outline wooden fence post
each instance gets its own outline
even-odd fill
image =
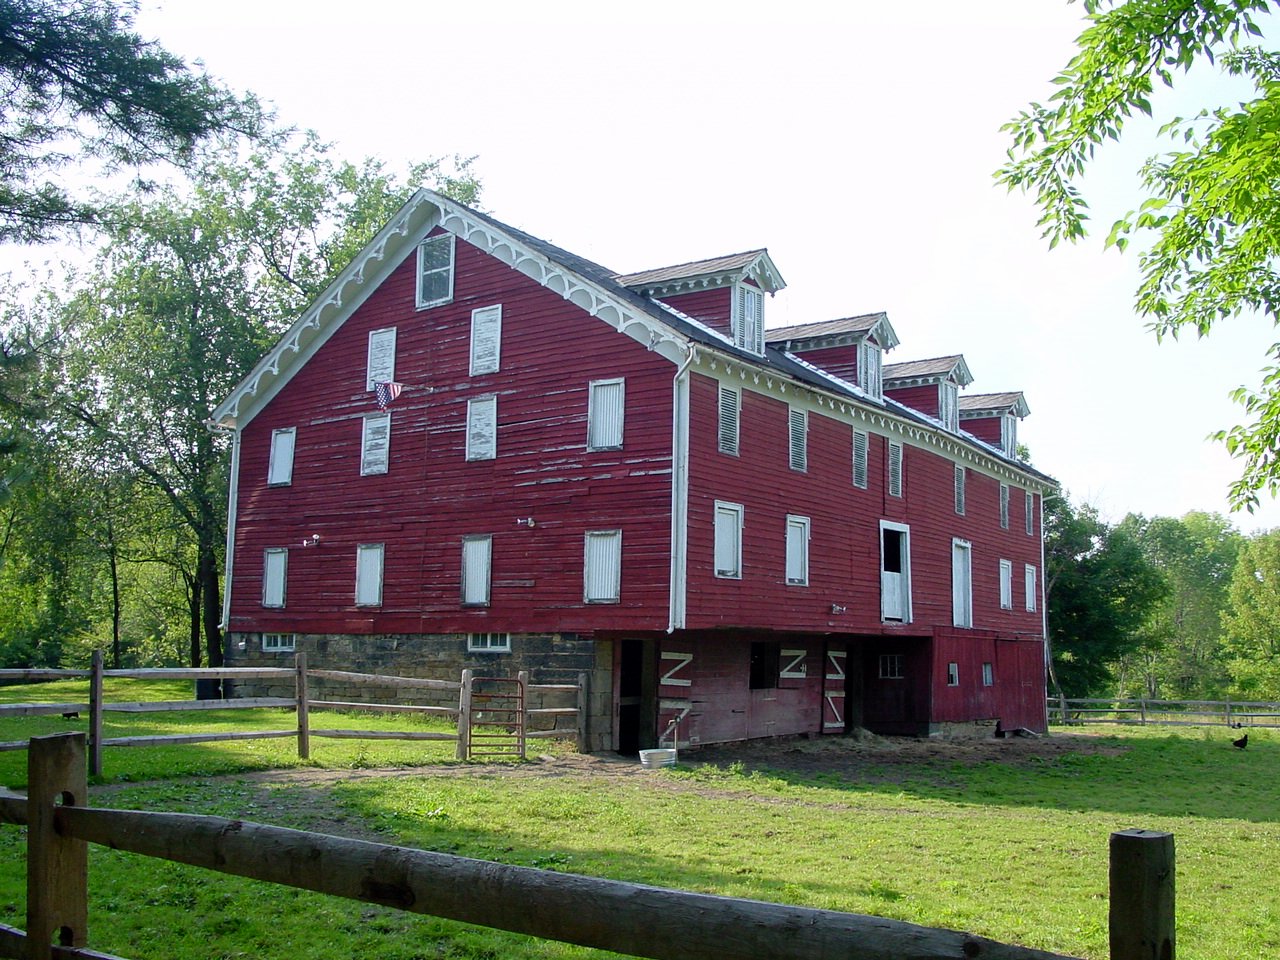
[[[584,671],[579,673],[577,697],[577,750],[581,753],[590,753],[589,730],[589,674]]]
[[[469,668],[462,671],[457,724],[457,740],[456,759],[465,760],[469,759],[470,745],[469,739],[471,720],[473,671]]]
[[[60,946],[82,947],[87,945],[87,842],[59,834],[55,828],[56,805],[85,806],[87,802],[85,736],[82,732],[31,738],[28,745],[27,960],[51,960],[54,938]]]
[[[299,759],[309,759],[310,754],[309,741],[309,701],[306,653],[297,653],[295,659],[296,681],[297,747]]]
[[[1112,833],[1110,839],[1110,960],[1175,960],[1175,854],[1173,833],[1133,829]]]
[[[103,686],[104,655],[101,649],[95,649],[92,658],[90,686],[90,707],[88,747],[89,751],[89,772],[96,777],[101,777],[103,769],[102,752]]]
[[[529,727],[529,696],[528,692],[530,673],[522,670],[517,673],[517,680],[519,695],[519,704],[520,714],[517,719],[518,725],[516,732],[518,743],[518,755],[521,760],[527,759],[527,734]]]

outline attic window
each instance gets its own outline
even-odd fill
[[[1001,419],[1001,449],[1008,457],[1017,457],[1017,418],[1011,414],[1004,414]]]
[[[447,233],[425,239],[418,247],[417,308],[423,309],[450,302],[453,298],[455,246],[455,236]]]
[[[939,419],[945,428],[951,431],[958,431],[959,426],[958,391],[958,385],[950,381],[945,381],[939,384]]]
[[[882,353],[880,347],[874,342],[870,340],[863,340],[859,345],[857,373],[859,387],[872,398],[881,399],[883,394],[882,383]]]
[[[732,308],[731,320],[735,343],[738,347],[761,356],[764,351],[763,292],[755,287],[740,283],[736,288]]]

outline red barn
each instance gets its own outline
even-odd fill
[[[775,330],[765,327],[765,300],[785,285],[766,250],[621,275],[429,191],[419,191],[336,279],[215,413],[213,427],[233,435],[225,615],[229,663],[260,663],[298,649],[320,666],[455,678],[463,665],[493,676],[529,669],[537,682],[559,682],[590,671],[593,747],[629,751],[654,744],[676,718],[682,745],[865,727],[885,733],[925,733],[975,723],[1045,729],[1040,499],[1055,483],[1017,458],[1015,424],[1028,410],[1020,393],[961,396],[972,376],[961,356],[885,365],[899,338],[883,312]]]

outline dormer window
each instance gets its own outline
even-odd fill
[[[455,235],[446,233],[424,239],[418,248],[418,260],[416,305],[419,310],[450,302],[453,298],[455,245]]]
[[[763,292],[755,287],[745,284],[739,284],[735,289],[731,319],[735,345],[757,355],[762,355],[764,351]]]
[[[862,390],[874,399],[881,399],[883,394],[882,383],[882,353],[878,344],[868,339],[863,341],[859,344],[858,367],[857,371],[858,383]]]
[[[1001,419],[1001,448],[1008,457],[1017,457],[1017,418],[1012,414],[1004,414]]]
[[[958,392],[958,385],[950,381],[944,381],[939,384],[939,419],[946,429],[954,432],[958,431],[959,425]]]

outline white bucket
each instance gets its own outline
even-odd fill
[[[677,758],[677,750],[673,748],[665,748],[663,749],[653,749],[641,750],[639,754],[641,766],[646,769],[654,769],[675,766]]]

